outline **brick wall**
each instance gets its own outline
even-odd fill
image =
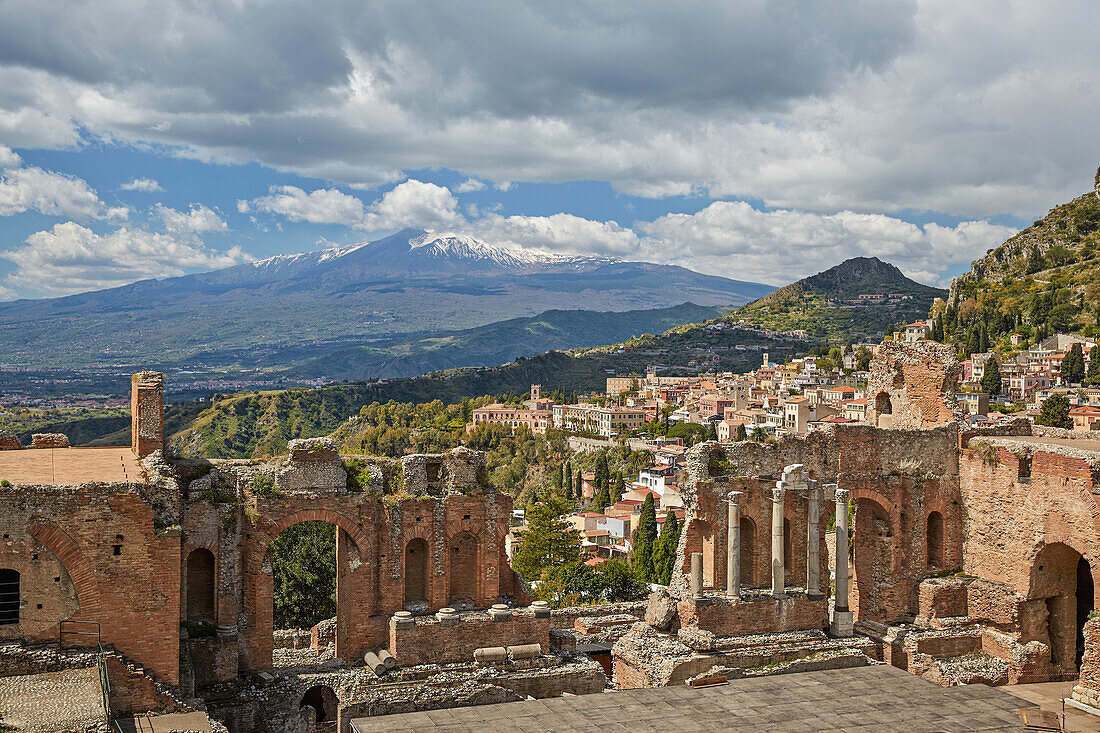
[[[748,600],[733,601],[723,598],[710,599],[704,604],[697,604],[690,600],[678,602],[678,613],[682,628],[693,626],[718,636],[737,636],[825,628],[828,624],[825,599],[812,599],[800,594],[793,594],[783,598],[777,598],[766,595]]]
[[[511,620],[495,621],[480,617],[470,619],[464,618],[457,624],[445,626],[438,622],[421,620],[411,629],[390,628],[388,649],[401,665],[472,661],[474,649],[491,646],[509,646],[538,643],[545,654],[549,649],[550,619],[539,619],[524,613],[513,613]]]

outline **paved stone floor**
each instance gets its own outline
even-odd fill
[[[0,678],[0,730],[13,729],[22,733],[51,733],[101,721],[103,716],[97,668],[95,667],[34,675],[13,676]]]
[[[980,685],[943,688],[890,666],[878,665],[870,667],[792,674],[731,681],[728,685],[699,689],[680,686],[415,713],[353,719],[351,723],[356,733],[408,731],[499,733],[507,732],[570,731],[688,733],[692,731],[744,730],[763,731],[889,731],[893,733],[918,733],[976,731],[1024,731],[1018,709],[1029,704],[999,689]]]
[[[78,484],[88,482],[144,482],[144,472],[129,447],[113,448],[84,448],[32,449],[0,451],[0,478],[16,483],[50,485]]]
[[[1070,698],[1074,682],[1048,682],[1017,685],[1009,685],[999,688],[1005,692],[1019,698],[1032,707],[1038,707],[1058,713],[1063,713],[1062,698]],[[1100,731],[1100,717],[1091,714],[1066,704],[1064,708],[1067,731]]]
[[[169,733],[173,731],[200,731],[204,733],[211,731],[209,719],[205,713],[198,712],[190,713],[175,713],[117,721],[122,733]]]

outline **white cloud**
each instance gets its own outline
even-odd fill
[[[716,202],[694,214],[670,214],[635,226],[642,235],[640,253],[644,259],[682,265],[696,270],[740,279],[781,285],[825,269],[853,256],[873,256],[893,263],[910,276],[933,284],[948,285],[949,271],[976,258],[1014,233],[1013,229],[983,221],[965,221],[952,228],[933,224],[919,226],[890,216],[861,214],[847,211],[826,215],[788,210],[759,211],[744,202]]]
[[[221,253],[208,248],[191,232],[179,236],[172,232],[154,232],[139,228],[123,227],[101,235],[82,225],[70,221],[53,225],[51,229],[31,234],[21,248],[0,252],[0,256],[16,264],[16,270],[5,278],[4,285],[24,297],[50,297],[121,285],[141,279],[181,275],[190,272],[225,267],[252,259],[237,246]]]
[[[318,189],[311,192],[292,186],[272,186],[270,195],[236,202],[240,213],[260,212],[281,216],[293,221],[339,225],[372,231],[410,227],[438,228],[463,225],[467,222],[458,211],[458,202],[452,193],[445,187],[412,179],[397,185],[368,207],[358,198],[334,189]]]
[[[137,178],[121,185],[119,189],[125,191],[133,191],[153,193],[154,192],[163,192],[164,189],[156,180],[148,178]]]
[[[10,216],[32,210],[51,216],[74,218],[82,220],[95,219],[126,219],[130,211],[125,207],[107,207],[99,198],[98,194],[82,179],[41,169],[37,167],[7,167],[0,176],[0,216]],[[9,164],[19,165],[19,158],[5,148],[7,152],[3,157]]]
[[[0,145],[0,169],[16,168],[20,166],[22,161],[19,155],[6,146]]]
[[[387,229],[413,226],[430,228],[447,227],[464,224],[465,220],[457,210],[458,202],[447,188],[435,184],[412,180],[397,185],[372,206],[363,226],[369,229]]]
[[[393,182],[396,171],[443,166],[489,182],[599,180],[647,197],[694,191],[764,201],[767,205],[820,212],[934,210],[971,218],[1008,213],[1031,218],[1086,187],[1096,163],[1088,152],[1100,114],[1095,28],[1100,26],[1100,5],[1084,0],[988,4],[928,0],[876,3],[861,0],[800,6],[696,0],[682,3],[490,3],[472,0],[443,4],[414,0],[396,5],[335,1],[317,14],[302,0],[279,3],[160,3],[137,20],[124,0],[87,3],[10,0],[0,24],[0,139],[11,145],[74,145],[83,130],[121,140],[171,144],[203,160],[252,161],[356,186]],[[311,48],[310,54],[286,54],[286,48]]]
[[[488,187],[484,182],[474,178],[468,178],[467,180],[460,184],[455,188],[455,192],[460,193],[474,192],[483,190]]]
[[[167,231],[172,234],[179,235],[218,232],[227,232],[229,228],[225,221],[220,218],[216,212],[202,204],[192,204],[188,212],[183,212],[167,207],[158,203],[154,208],[154,212],[163,222]]]
[[[629,258],[638,252],[639,240],[635,232],[612,221],[600,222],[562,213],[544,217],[536,216],[502,216],[493,212],[472,223],[471,230],[474,235],[492,243],[564,254],[596,254]]]
[[[362,200],[334,189],[319,189],[308,193],[300,188],[292,186],[272,186],[269,195],[250,200],[238,200],[238,210],[242,213],[256,211],[282,216],[292,221],[302,221],[321,224],[337,224],[352,227],[361,225],[364,217],[364,209]]]

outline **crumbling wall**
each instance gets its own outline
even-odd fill
[[[132,449],[138,457],[142,458],[164,448],[164,408],[163,393],[165,376],[159,372],[143,371],[132,376],[131,393],[131,427]]]
[[[0,565],[20,572],[20,592],[24,602],[19,627],[4,630],[7,634],[29,639],[57,639],[60,620],[99,621],[104,644],[112,645],[171,684],[176,684],[178,671],[180,568],[180,533],[178,527],[159,527],[154,521],[154,512],[137,484],[87,484],[79,487],[21,486],[0,489],[0,519],[6,539],[0,547]],[[65,640],[75,644],[87,643],[87,637],[70,637]]]
[[[953,422],[962,418],[963,412],[955,396],[955,388],[961,373],[961,368],[953,348],[949,345],[928,341],[913,343],[884,342],[872,362],[866,390],[867,400],[867,419],[870,424],[886,428],[928,428]]]

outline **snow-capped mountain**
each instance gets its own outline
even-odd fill
[[[95,344],[95,351],[79,361],[91,363],[98,354],[115,363],[121,358],[218,358],[227,351],[247,355],[257,348],[314,348],[309,344],[413,332],[464,329],[513,318],[531,316],[550,309],[619,311],[665,308],[691,301],[699,305],[742,305],[773,290],[768,286],[705,275],[680,267],[602,257],[553,255],[487,243],[461,233],[407,229],[382,239],[293,255],[281,255],[206,273],[133,283],[122,287],[47,300],[26,300],[0,304],[0,349],[15,363],[45,363],[72,356],[71,344]]]

